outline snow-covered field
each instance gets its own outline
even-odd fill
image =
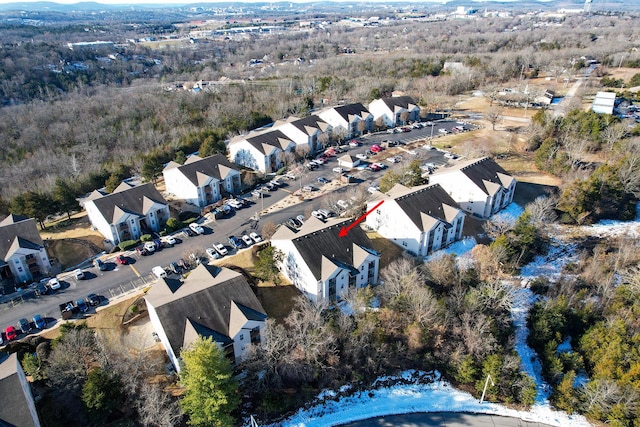
[[[522,369],[536,381],[538,394],[534,406],[528,411],[516,411],[497,404],[485,402],[481,404],[470,394],[454,389],[436,373],[405,372],[400,378],[384,378],[384,383],[398,383],[392,386],[378,388],[348,396],[338,397],[338,392],[326,391],[318,395],[318,404],[308,409],[303,409],[279,425],[294,427],[315,427],[330,426],[373,417],[395,414],[419,412],[462,412],[491,414],[518,418],[558,426],[591,426],[584,417],[571,415],[551,409],[548,401],[549,389],[542,379],[540,364],[534,352],[526,343],[528,332],[526,321],[528,311],[535,300],[531,291],[525,286],[515,291],[515,302],[511,312],[516,329],[516,348],[522,360]],[[544,276],[552,280],[558,277],[564,265],[576,258],[576,245],[562,238],[562,234],[573,234],[578,233],[603,237],[629,236],[636,237],[640,234],[640,209],[635,221],[626,222],[614,221],[603,221],[592,226],[572,227],[554,227],[557,231],[547,255],[537,257],[529,264],[522,268],[520,279],[524,285],[537,276]],[[440,252],[464,256],[476,245],[475,239],[469,238],[455,244]],[[501,214],[517,218],[524,210],[513,202]],[[424,381],[430,375],[430,384]],[[419,376],[423,381],[413,380]]]

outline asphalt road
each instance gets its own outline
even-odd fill
[[[111,297],[110,289],[132,288],[131,282],[154,281],[153,277],[150,273],[153,266],[165,266],[196,251],[203,252],[206,247],[211,247],[214,242],[220,242],[230,248],[226,238],[231,235],[240,236],[255,230],[259,235],[265,222],[284,223],[289,218],[304,214],[310,208],[314,210],[328,205],[325,202],[326,195],[262,216],[256,221],[257,213],[273,205],[305,185],[310,184],[316,187],[322,187],[316,180],[321,176],[330,179],[338,179],[338,174],[331,170],[337,166],[337,159],[333,156],[328,163],[304,174],[301,180],[289,181],[283,188],[267,193],[260,199],[246,194],[245,198],[253,202],[250,206],[236,211],[229,217],[205,223],[205,235],[190,237],[182,233],[175,234],[178,242],[173,248],[167,248],[147,256],[140,256],[133,252],[124,253],[131,261],[131,265],[118,265],[115,261],[115,255],[107,265],[108,271],[100,271],[93,266],[84,269],[87,276],[87,280],[76,280],[70,272],[58,275],[63,288],[49,295],[37,296],[30,289],[10,297],[22,296],[21,303],[15,305],[11,302],[0,302],[0,327],[4,328],[9,325],[15,325],[20,318],[32,319],[35,314],[41,314],[52,326],[60,316],[59,304],[85,297],[90,293]],[[447,162],[442,152],[435,150],[427,150],[422,147],[432,134],[434,138],[442,135],[438,129],[450,129],[457,124],[452,121],[442,121],[423,128],[400,133],[390,134],[384,132],[357,139],[363,142],[362,146],[349,149],[348,153],[353,155],[363,153],[372,145],[388,139],[403,141],[407,144],[384,152],[368,160],[385,164],[390,168],[401,168],[414,158],[419,158],[424,162],[432,162],[439,166]],[[357,184],[365,187],[376,186],[385,171],[355,170],[350,173],[358,179]],[[403,160],[395,164],[385,162],[384,158],[389,157],[391,152],[402,154]],[[336,192],[345,192],[347,187],[339,187]]]
[[[493,415],[461,413],[444,412],[446,413],[417,413],[394,415],[364,420],[340,425],[343,427],[445,427],[467,427],[471,426],[484,427],[546,427],[549,425],[536,422],[526,421],[519,419]]]

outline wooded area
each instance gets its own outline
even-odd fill
[[[64,25],[43,28],[5,24],[2,28],[0,80],[0,214],[19,213],[36,218],[43,227],[49,215],[66,215],[78,209],[76,198],[103,185],[112,190],[122,179],[137,173],[149,181],[158,176],[164,163],[198,150],[202,156],[224,151],[226,138],[291,115],[304,115],[326,103],[367,102],[398,90],[417,99],[425,111],[454,110],[462,95],[480,89],[492,102],[503,86],[526,87],[528,79],[544,74],[555,82],[583,75],[591,58],[601,64],[598,74],[586,80],[578,95],[590,96],[604,86],[616,88],[631,103],[638,97],[627,89],[640,80],[640,73],[623,83],[606,75],[616,67],[640,67],[638,16],[570,16],[550,24],[527,14],[508,18],[431,22],[403,21],[379,28],[332,26],[329,31],[292,31],[274,35],[198,43],[188,49],[173,46],[157,50],[143,44],[123,44],[110,48],[67,49],[66,42],[91,40],[102,30],[118,41],[140,37],[140,32],[181,33],[169,23],[133,31],[129,25],[100,26]],[[512,313],[514,288],[501,283],[550,246],[549,224],[588,224],[604,219],[634,219],[640,190],[640,126],[629,121],[589,112],[578,101],[564,118],[541,109],[521,134],[538,170],[560,178],[557,197],[537,198],[514,224],[496,216],[484,225],[492,244],[475,246],[472,266],[460,266],[448,255],[420,265],[401,258],[382,271],[384,285],[348,296],[353,313],[300,300],[282,325],[269,320],[265,344],[234,372],[244,371],[240,382],[228,381],[228,367],[222,361],[211,368],[225,377],[223,392],[212,405],[220,404],[225,423],[253,412],[265,420],[276,420],[304,404],[320,390],[349,384],[365,390],[375,378],[408,369],[438,370],[455,385],[478,395],[489,373],[497,385],[487,388],[487,398],[517,406],[531,406],[537,393],[533,379],[523,373],[514,345]],[[539,297],[529,316],[529,343],[542,360],[544,378],[553,387],[552,401],[558,408],[620,426],[637,425],[640,419],[640,395],[637,316],[640,279],[638,245],[633,239],[582,239],[580,260],[567,266],[558,282],[542,278],[529,285]],[[38,342],[21,353],[24,370],[59,400],[46,400],[42,414],[62,425],[96,425],[117,419],[132,419],[149,426],[173,425],[183,418],[180,408],[163,383],[149,380],[164,377],[159,362],[125,352],[84,327],[64,326],[62,336],[53,342]],[[379,187],[387,189],[400,180],[408,186],[423,183],[418,164],[413,162],[401,175],[388,174]],[[224,76],[232,81],[200,93],[164,90],[177,83],[218,80]],[[84,405],[80,414],[64,413],[64,399],[81,399]],[[210,419],[197,411],[188,397],[182,410],[206,425]],[[259,273],[272,281],[274,273],[267,263],[275,254],[264,252]],[[194,356],[194,372],[198,372],[198,351],[218,356],[204,343]],[[484,117],[493,127],[500,121],[501,109]],[[560,345],[570,340],[572,351],[558,351]],[[190,384],[188,373],[182,380],[183,392]],[[263,62],[258,68],[248,65],[256,57]],[[226,394],[233,395],[228,406],[222,404]],[[461,67],[444,68],[453,61]],[[237,410],[237,395],[244,405]]]

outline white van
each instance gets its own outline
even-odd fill
[[[158,278],[163,278],[167,277],[167,274],[165,270],[160,266],[155,266],[154,268],[153,266],[152,273]]]

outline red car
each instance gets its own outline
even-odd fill
[[[117,263],[121,265],[125,265],[128,264],[128,259],[123,255],[118,255],[116,258]]]
[[[16,328],[13,326],[8,326],[5,330],[5,335],[7,340],[10,341],[16,339],[18,335]]]
[[[374,144],[370,149],[372,152],[377,153],[381,152],[383,150],[382,147],[379,146]]]

